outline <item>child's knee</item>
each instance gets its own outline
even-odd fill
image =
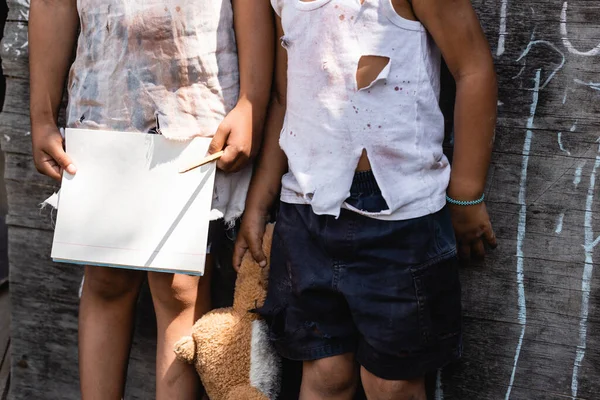
[[[209,290],[209,283],[207,278],[177,274],[149,273],[148,278],[149,283],[155,305],[157,307],[177,312],[193,307],[196,303],[199,297],[204,297],[203,294]]]
[[[303,378],[313,391],[316,391],[325,396],[335,396],[354,391],[357,381],[356,369],[352,355],[342,355],[314,361],[306,362],[303,369]]]
[[[143,273],[138,271],[101,267],[86,267],[83,295],[90,294],[97,298],[107,301],[113,301],[128,297],[137,297],[143,278]]]
[[[424,382],[424,379],[406,380],[386,380],[375,376],[367,372],[363,369],[361,376],[363,384],[367,393],[371,396],[369,398],[380,399],[417,400],[426,400],[426,394]]]

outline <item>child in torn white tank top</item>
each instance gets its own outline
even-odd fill
[[[261,264],[267,262],[260,246],[264,224],[280,192],[280,203],[271,255],[269,294],[260,311],[271,324],[271,334],[278,351],[285,357],[304,362],[300,399],[351,399],[358,377],[354,362],[361,364],[360,376],[368,398],[425,398],[424,375],[461,356],[460,295],[457,266],[457,252],[465,259],[484,256],[484,244],[495,247],[495,238],[482,197],[492,146],[496,113],[496,82],[490,50],[469,0],[449,2],[442,0],[272,0],[281,45],[276,54],[276,89],[269,113],[262,153],[251,184],[234,260],[236,266],[247,249]],[[442,151],[444,123],[438,104],[441,54],[445,59],[457,83],[454,150],[452,171]]]

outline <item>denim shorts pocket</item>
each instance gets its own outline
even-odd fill
[[[410,269],[413,275],[419,306],[419,318],[425,340],[425,344],[430,345],[461,333],[461,292],[458,269],[458,263],[455,255],[432,264],[427,264]]]

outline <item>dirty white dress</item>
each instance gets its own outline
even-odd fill
[[[212,137],[221,121],[236,104],[239,92],[239,76],[236,44],[233,26],[233,16],[231,0],[106,0],[102,1],[78,0],[81,29],[78,41],[76,59],[70,71],[68,84],[69,100],[67,111],[67,127],[78,128],[160,133],[169,139],[186,140],[195,135]],[[230,223],[240,216],[243,210],[251,173],[251,167],[235,174],[217,173],[211,219],[223,218]]]

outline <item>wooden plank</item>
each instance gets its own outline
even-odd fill
[[[52,207],[46,207],[42,208],[41,203],[58,189],[57,187],[44,185],[32,184],[24,184],[22,181],[8,180],[6,182],[9,199],[10,209],[7,219],[8,225],[51,231],[53,231],[56,212]]]
[[[9,112],[21,115],[25,118],[29,118],[29,84],[27,80],[20,78],[14,78],[8,77],[6,80],[6,96],[3,111]]]
[[[27,33],[28,25],[24,22],[20,22],[8,21],[5,26],[4,35],[0,49],[0,56],[2,60],[3,71],[6,76],[22,78],[28,78],[29,74],[28,65],[28,38]]]
[[[5,111],[5,112],[0,113],[0,146],[4,152],[23,154],[31,154],[31,128],[29,118],[25,118],[22,114],[17,114]]]
[[[29,0],[9,0],[7,2],[9,7],[8,20],[11,21],[22,21],[26,22],[29,17]]]
[[[52,263],[49,258],[52,236],[50,232],[12,226],[10,230],[11,289],[13,304],[11,311],[12,320],[13,376],[11,384],[11,399],[18,400],[61,398],[66,400],[80,398],[78,387],[77,352],[77,318],[78,300],[77,295],[81,279],[82,268],[78,266]],[[141,310],[137,317],[137,324],[128,377],[128,398],[145,399],[154,397],[153,380],[153,361],[155,353],[153,330],[153,319],[149,317],[147,296],[143,296]],[[30,288],[34,281],[36,290]]]
[[[0,400],[7,400],[10,388],[10,368],[11,362],[10,344],[10,340],[9,340],[6,347],[2,361],[0,364]]]
[[[0,399],[4,399],[8,391],[10,379],[10,353],[9,349],[10,339],[10,306],[9,291],[7,286],[0,287]]]

